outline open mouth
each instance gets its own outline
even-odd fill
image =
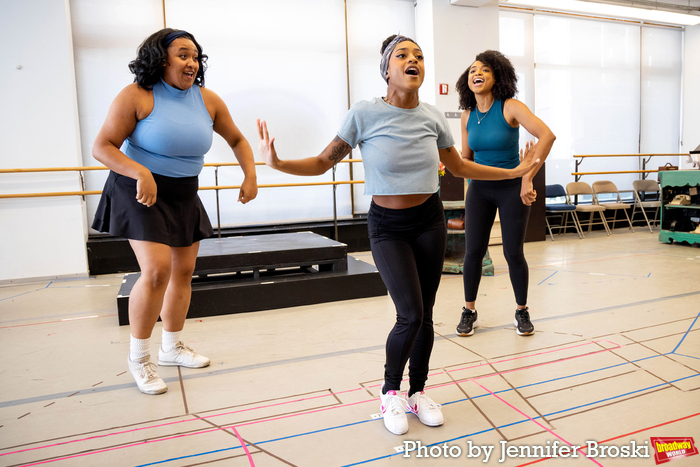
[[[183,74],[189,78],[194,78],[194,73],[192,72],[186,72]]]
[[[405,71],[406,74],[414,76],[418,76],[419,75],[419,71],[417,67],[412,67],[414,66],[407,68]]]
[[[478,78],[478,77],[473,80],[473,84],[483,84],[484,82],[483,78]]]

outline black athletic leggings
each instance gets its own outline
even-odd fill
[[[386,344],[385,390],[399,390],[405,366],[410,356],[409,373],[410,389],[415,392],[423,390],[428,373],[430,357],[434,340],[432,311],[442,272],[446,243],[446,226],[442,203],[438,195],[434,194],[424,204],[406,209],[390,209],[381,207],[372,202],[368,215],[368,226],[371,249],[376,266],[396,307],[396,323],[389,334]]]
[[[465,232],[466,248],[463,272],[465,302],[472,302],[476,300],[482,273],[482,260],[487,251],[491,229],[498,209],[502,233],[503,251],[508,265],[510,278],[517,305],[525,306],[527,302],[529,275],[528,265],[524,255],[523,246],[531,206],[524,205],[520,196],[521,178],[511,180],[493,181],[472,180],[469,185],[465,200]]]

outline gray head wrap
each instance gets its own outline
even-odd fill
[[[389,63],[389,59],[391,55],[398,43],[405,41],[409,41],[415,43],[412,39],[406,37],[399,34],[389,43],[382,54],[382,58],[380,64],[380,73],[382,78],[388,83],[386,75],[388,68]]]

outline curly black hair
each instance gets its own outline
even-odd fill
[[[380,54],[383,55],[386,48],[392,40],[398,36],[395,34],[390,36],[384,40],[381,47]],[[417,45],[418,45],[414,40],[408,37],[404,36],[403,36],[406,40],[410,41]]]
[[[504,101],[509,98],[513,98],[517,91],[517,78],[514,67],[508,58],[498,51],[492,50],[487,50],[477,55],[474,61],[479,61],[491,68],[494,76],[495,83],[492,89],[492,94],[495,100],[499,100]],[[476,105],[476,101],[474,93],[469,88],[469,72],[470,67],[461,75],[456,84],[456,88],[459,95],[459,108],[465,110],[470,110],[474,109]]]
[[[169,47],[165,43],[166,35],[179,31],[171,28],[164,28],[149,36],[139,47],[137,53],[137,58],[129,63],[129,69],[135,76],[134,81],[139,86],[147,90],[152,90],[152,85],[157,83],[163,75],[164,70],[163,65],[166,63],[168,55],[167,48]],[[204,75],[206,68],[207,55],[203,54],[202,49],[192,34],[187,33],[179,37],[191,40],[197,48],[198,55],[199,69],[195,79],[195,83],[203,87],[205,82]]]

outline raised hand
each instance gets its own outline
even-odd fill
[[[538,143],[527,142],[525,150],[520,149],[520,164],[514,169],[517,177],[524,176],[535,168],[539,164],[540,160],[539,158],[535,159],[536,148]]]
[[[258,151],[265,164],[273,168],[277,167],[279,160],[274,145],[274,138],[270,139],[268,132],[267,125],[264,120],[257,119],[256,122],[258,127],[260,142],[259,140]]]

